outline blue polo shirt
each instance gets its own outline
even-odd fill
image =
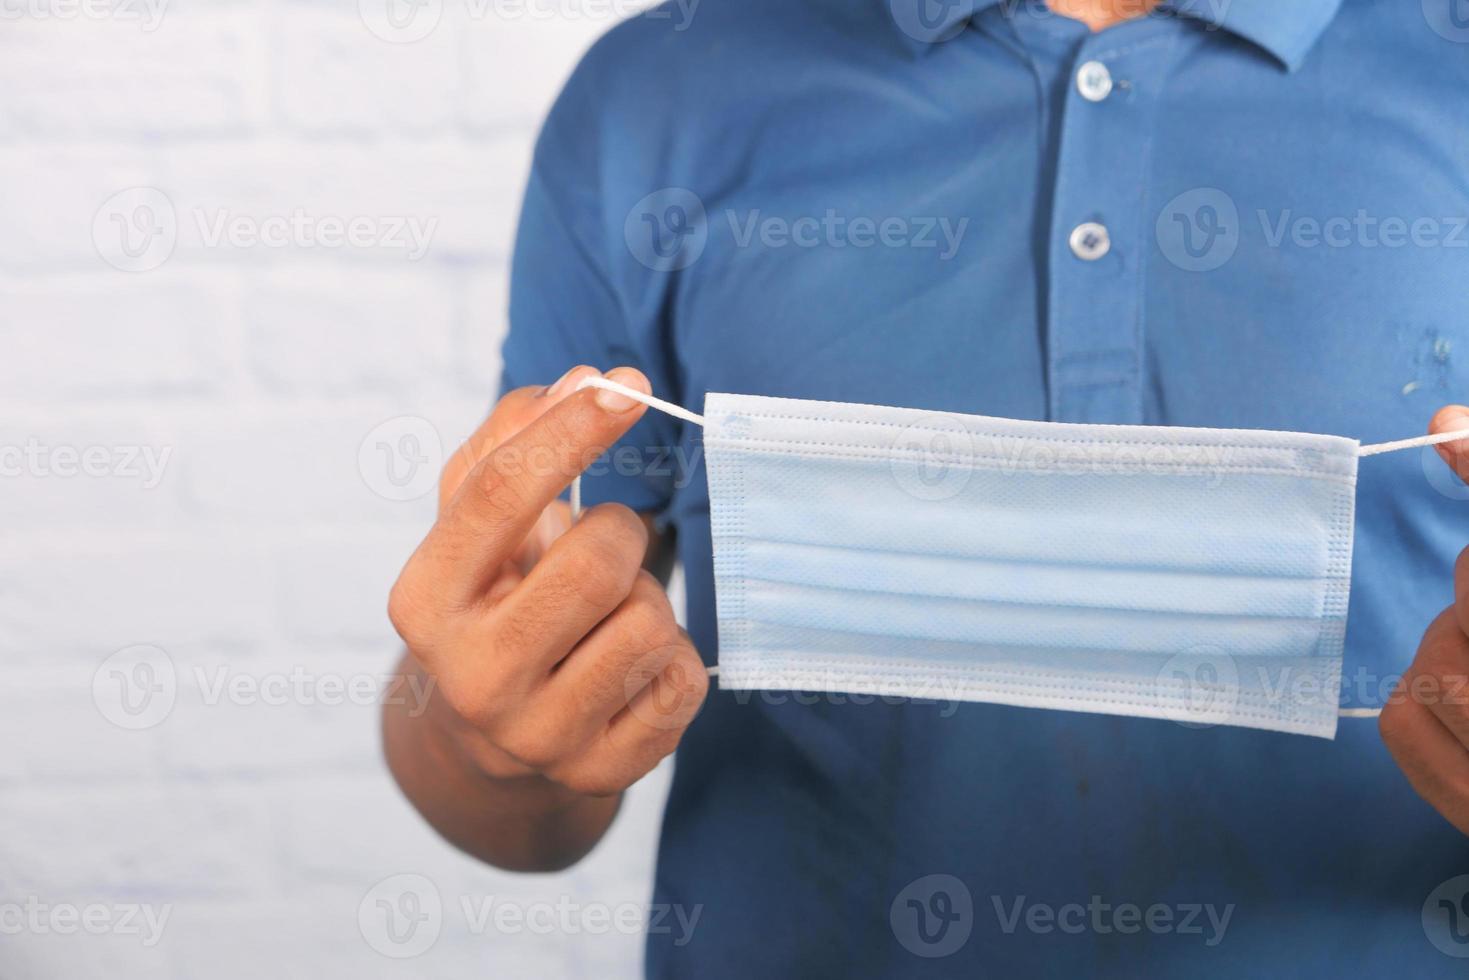
[[[708,391],[874,403],[1023,419],[1302,430],[1382,441],[1420,434],[1437,406],[1469,397],[1469,16],[1456,0],[1238,0],[1179,3],[1097,34],[1025,0],[709,0],[663,6],[617,27],[586,56],[545,124],[527,193],[514,263],[505,385],[547,383],[575,363],[637,365],[662,396],[699,410]],[[1412,792],[1368,720],[1345,719],[1335,740],[991,705],[895,704],[715,691],[681,745],[665,820],[653,902],[700,912],[694,930],[654,929],[646,952],[649,977],[783,977],[1464,975],[1469,959],[1469,843]],[[1378,707],[1413,656],[1424,626],[1452,600],[1451,561],[1469,539],[1469,495],[1430,452],[1375,457],[1362,466],[1343,707]],[[707,661],[718,662],[708,503],[697,429],[651,411],[583,492],[657,514],[675,532],[687,580],[689,629]]]

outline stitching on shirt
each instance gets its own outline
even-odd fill
[[[1133,267],[1133,292],[1136,304],[1133,320],[1133,369],[1140,386],[1144,373],[1144,356],[1146,332],[1147,305],[1144,294],[1152,259],[1152,250],[1147,246],[1146,221],[1135,226],[1136,235],[1134,240],[1139,258]],[[1162,99],[1153,99],[1148,108],[1148,116],[1143,127],[1142,172],[1138,187],[1138,214],[1149,215],[1148,199],[1152,189],[1157,129],[1156,122]],[[1171,31],[1155,39],[1166,46],[1166,50],[1156,57],[1161,62],[1156,68],[1156,79],[1161,79],[1175,67],[1178,33]]]

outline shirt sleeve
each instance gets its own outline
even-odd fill
[[[624,246],[621,239],[610,243],[604,196],[599,190],[600,163],[596,133],[597,109],[595,98],[574,98],[570,89],[560,97],[541,133],[523,203],[511,266],[509,332],[503,347],[502,392],[525,385],[548,384],[579,363],[605,371],[620,365],[636,367],[649,377],[656,395],[670,392],[671,381],[659,367],[668,363],[667,351],[646,351],[632,337],[649,334],[646,325],[631,324],[615,284],[614,264],[622,260],[611,248]],[[651,410],[583,477],[582,492],[585,503],[620,502],[639,512],[662,514],[671,500],[674,478],[666,463],[679,431],[663,414]]]

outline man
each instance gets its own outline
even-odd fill
[[[690,942],[650,935],[647,972],[654,977],[1301,975],[1457,976],[1469,951],[1469,671],[1469,576],[1465,490],[1431,450],[1363,463],[1343,696],[1348,716],[1334,741],[1140,719],[1002,707],[708,693],[702,665],[717,662],[708,498],[696,429],[607,391],[575,390],[585,366],[698,411],[709,390],[857,402],[1024,419],[1303,430],[1381,441],[1469,425],[1469,408],[1443,407],[1464,392],[1469,309],[1468,25],[1450,4],[1356,0],[1240,0],[1200,3],[847,0],[707,0],[686,20],[663,8],[618,27],[586,57],[551,114],[538,145],[515,258],[503,402],[445,473],[440,519],[395,586],[390,611],[410,650],[403,669],[433,674],[443,697],[422,720],[388,709],[387,756],[407,795],[451,842],[503,868],[565,867],[593,847],[615,814],[619,793],[679,746],[653,901],[702,911]],[[591,508],[571,531],[557,493],[608,446],[615,455],[584,482]],[[688,635],[647,567],[665,569],[672,546],[687,573]],[[1468,477],[1465,452],[1439,448]]]

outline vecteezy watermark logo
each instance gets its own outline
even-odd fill
[[[688,267],[701,256],[708,240],[707,216],[702,200],[693,191],[679,187],[669,187],[654,192],[644,197],[629,211],[624,224],[625,241],[633,257],[645,267],[658,272],[677,271]]]
[[[975,11],[975,0],[889,0],[889,8],[894,21],[900,29],[911,38],[924,43],[939,43],[950,40],[962,32]]]
[[[890,468],[894,479],[902,490],[920,501],[933,502],[951,499],[961,493],[971,480],[973,471],[969,463],[975,456],[975,438],[961,420],[953,416],[938,414],[924,416],[898,433],[894,440]]]
[[[1451,957],[1469,960],[1469,874],[1454,876],[1443,882],[1430,893],[1422,908],[1421,916],[1424,934],[1438,950]]]
[[[419,41],[431,34],[440,21],[443,11],[443,0],[358,0],[359,15],[367,29],[375,36],[390,43],[404,44]]]
[[[765,215],[757,208],[742,215],[731,209],[724,213],[735,247],[745,249],[756,241],[765,249],[864,248],[878,247],[935,250],[939,261],[949,261],[957,255],[969,223],[968,216],[956,220],[935,216],[846,216],[828,207],[822,216],[808,215],[793,217]]]
[[[120,23],[137,23],[144,33],[151,33],[157,29],[164,15],[168,0],[0,0],[0,20],[74,21],[78,20],[109,21]]]
[[[104,660],[94,675],[92,685],[93,700],[100,713],[109,721],[123,729],[142,730],[159,725],[172,712],[177,696],[177,674],[171,658],[160,648],[148,645],[135,645],[117,651]]]
[[[1241,686],[1239,669],[1234,657],[1222,650],[1211,647],[1197,647],[1170,658],[1159,671],[1155,679],[1155,692],[1165,718],[1189,727],[1206,728],[1226,723],[1233,718],[1241,697]]]
[[[1449,500],[1461,501],[1469,500],[1469,485],[1459,478],[1453,469],[1446,465],[1444,460],[1434,446],[1423,447],[1420,453],[1421,466],[1425,477],[1434,490]],[[1462,461],[1464,454],[1469,453],[1469,442],[1446,443],[1457,460]]]
[[[135,481],[145,490],[152,490],[162,482],[173,448],[130,444],[108,445],[50,445],[29,437],[23,444],[0,444],[0,478],[67,479],[78,477]]]
[[[94,215],[92,229],[93,242],[102,259],[120,271],[141,272],[158,268],[171,256],[177,240],[178,230],[177,216],[173,203],[162,191],[152,187],[133,187],[116,193],[103,202]]]
[[[1353,216],[1335,215],[1323,217],[1297,213],[1290,209],[1272,213],[1262,208],[1256,213],[1266,245],[1273,250],[1288,246],[1304,250],[1320,248],[1398,249],[1408,247],[1424,249],[1469,249],[1469,216],[1416,217],[1411,219],[1399,216],[1376,216],[1361,208]]]
[[[210,670],[195,666],[192,677],[204,706],[212,707],[225,703],[246,707],[261,706],[269,708],[292,705],[333,707],[344,706],[366,707],[387,704],[403,706],[410,717],[419,717],[427,710],[436,680],[414,674],[404,675],[365,672],[351,673],[316,673],[297,664],[289,670],[252,674],[223,665]]]
[[[1218,487],[1226,479],[1235,450],[1231,446],[1118,443],[1055,440],[1049,441],[985,433],[976,438],[975,458],[983,460],[998,473],[1007,477],[1029,474],[1051,476],[1082,476],[1100,474],[1152,474],[1174,476],[1186,475],[1199,480],[1209,487]]]
[[[1422,0],[1422,7],[1425,18],[1431,29],[1445,39],[1457,43],[1469,44],[1469,0]]]
[[[1021,929],[1036,935],[1048,935],[1058,932],[1069,935],[1094,934],[1201,936],[1204,946],[1212,948],[1222,942],[1235,909],[1233,903],[1220,907],[1213,904],[1187,903],[1175,905],[1156,903],[1145,907],[1132,903],[1110,903],[1093,894],[1086,903],[1075,902],[1058,905],[1030,902],[1025,895],[1008,902],[997,895],[990,898],[1001,932],[1011,936]]]
[[[339,249],[397,251],[414,263],[426,255],[438,226],[438,217],[423,218],[415,215],[317,214],[300,207],[277,213],[238,213],[226,208],[192,207],[180,210],[163,191],[150,187],[134,187],[119,192],[106,200],[93,216],[92,237],[98,253],[107,263],[123,271],[142,272],[158,268],[172,256],[181,234],[187,234],[189,245],[210,249]]]
[[[271,249],[371,249],[402,252],[407,261],[416,262],[426,256],[438,224],[437,216],[426,219],[409,215],[352,215],[314,214],[298,206],[287,213],[265,214],[236,214],[226,209],[195,208],[191,211],[199,242],[208,249],[231,248],[240,250],[261,247]]]
[[[364,939],[378,953],[396,959],[416,957],[430,949],[439,938],[447,918],[458,916],[453,926],[475,936],[529,934],[542,936],[607,935],[669,935],[677,948],[689,944],[704,910],[702,905],[620,903],[616,905],[593,903],[581,904],[564,895],[553,901],[524,901],[492,895],[451,895],[447,905],[434,883],[420,874],[396,874],[375,884],[358,905],[359,928]]]
[[[624,679],[624,694],[630,713],[651,728],[666,730],[682,729],[691,722],[698,697],[704,679],[692,675],[682,663],[669,659],[669,650],[653,650],[639,658],[626,673]]]
[[[0,936],[33,935],[75,935],[79,933],[96,936],[106,935],[138,938],[144,948],[153,948],[160,941],[173,909],[171,903],[160,906],[133,903],[111,904],[98,902],[84,905],[44,902],[36,896],[29,896],[22,902],[0,902]]]
[[[1156,0],[1094,0],[1093,6],[1115,21],[1180,19],[1187,18],[1201,30],[1211,32],[1220,30],[1226,14],[1234,0],[1176,0],[1172,3],[1160,3]],[[1058,11],[1051,5],[1025,0],[998,0],[998,5],[1006,18],[1012,20],[1023,17],[1036,21],[1070,20],[1069,15]]]
[[[183,696],[201,707],[214,708],[224,704],[247,708],[316,707],[374,707],[384,705],[402,706],[410,717],[420,717],[428,708],[436,686],[433,678],[382,672],[317,672],[297,664],[287,669],[253,672],[227,663],[209,668],[198,664],[184,674]],[[108,657],[93,676],[93,699],[99,711],[114,724],[133,730],[157,726],[170,716],[180,697],[180,674],[165,651],[150,645],[129,647]]]
[[[926,215],[848,215],[829,207],[819,214],[768,214],[758,208],[742,210],[726,209],[721,213],[722,222],[710,221],[703,201],[685,188],[666,188],[644,198],[629,212],[624,225],[625,240],[632,255],[645,266],[656,271],[675,271],[692,265],[704,253],[710,234],[728,228],[729,244],[736,249],[868,249],[872,248],[930,250],[939,261],[949,262],[958,254],[971,219]]]
[[[700,466],[703,456],[703,444],[695,444],[689,447],[683,445],[667,446],[652,445],[644,446],[621,445],[601,454],[583,470],[583,476],[595,479],[611,473],[624,477],[647,477],[669,482],[671,486],[680,489],[687,487],[696,479],[704,480]],[[556,459],[548,457],[542,475],[560,471]],[[508,453],[507,458],[514,460],[515,453]]]
[[[361,934],[371,948],[388,958],[402,959],[416,957],[429,950],[439,938],[443,923],[443,904],[438,888],[428,878],[417,874],[397,874],[384,879],[371,888],[358,905],[358,923]]]
[[[1188,272],[1204,272],[1216,270],[1229,262],[1239,246],[1241,229],[1238,209],[1231,197],[1218,188],[1197,188],[1178,195],[1163,208],[1157,220],[1155,230],[1158,243],[1165,257],[1175,266]]]
[[[549,21],[568,22],[596,20],[610,23],[638,15],[649,21],[670,21],[674,32],[682,32],[690,26],[700,0],[677,0],[648,9],[654,0],[464,0],[458,8],[472,21]],[[443,0],[359,0],[359,13],[364,24],[372,34],[384,41],[401,44],[422,40],[434,31],[442,20]]]
[[[554,903],[546,901],[523,902],[488,896],[460,896],[459,906],[468,932],[478,936],[492,932],[504,935],[605,935],[613,932],[623,935],[667,935],[674,947],[684,947],[691,941],[703,911],[703,905],[662,904],[644,905],[628,902],[611,905],[600,903],[580,904],[563,895]]]
[[[973,903],[971,893],[963,881],[949,874],[933,874],[915,880],[901,890],[891,903],[889,915],[890,925],[899,943],[912,954],[925,958],[942,958],[957,952],[968,942],[973,926]]]
[[[965,699],[964,682],[943,675],[926,678],[908,676],[895,685],[893,676],[880,670],[870,673],[844,667],[803,671],[799,689],[753,689],[740,686],[738,674],[729,674],[737,685],[727,694],[735,703],[743,706],[753,702],[773,707],[788,705],[809,706],[815,705],[864,706],[876,703],[936,709],[937,718],[946,719],[956,715]],[[902,688],[904,693],[890,693],[896,686]]]
[[[401,416],[382,423],[369,432],[360,445],[358,455],[359,472],[368,488],[385,499],[400,502],[421,498],[435,488],[443,460],[442,441],[436,428],[426,419],[415,416]]]

